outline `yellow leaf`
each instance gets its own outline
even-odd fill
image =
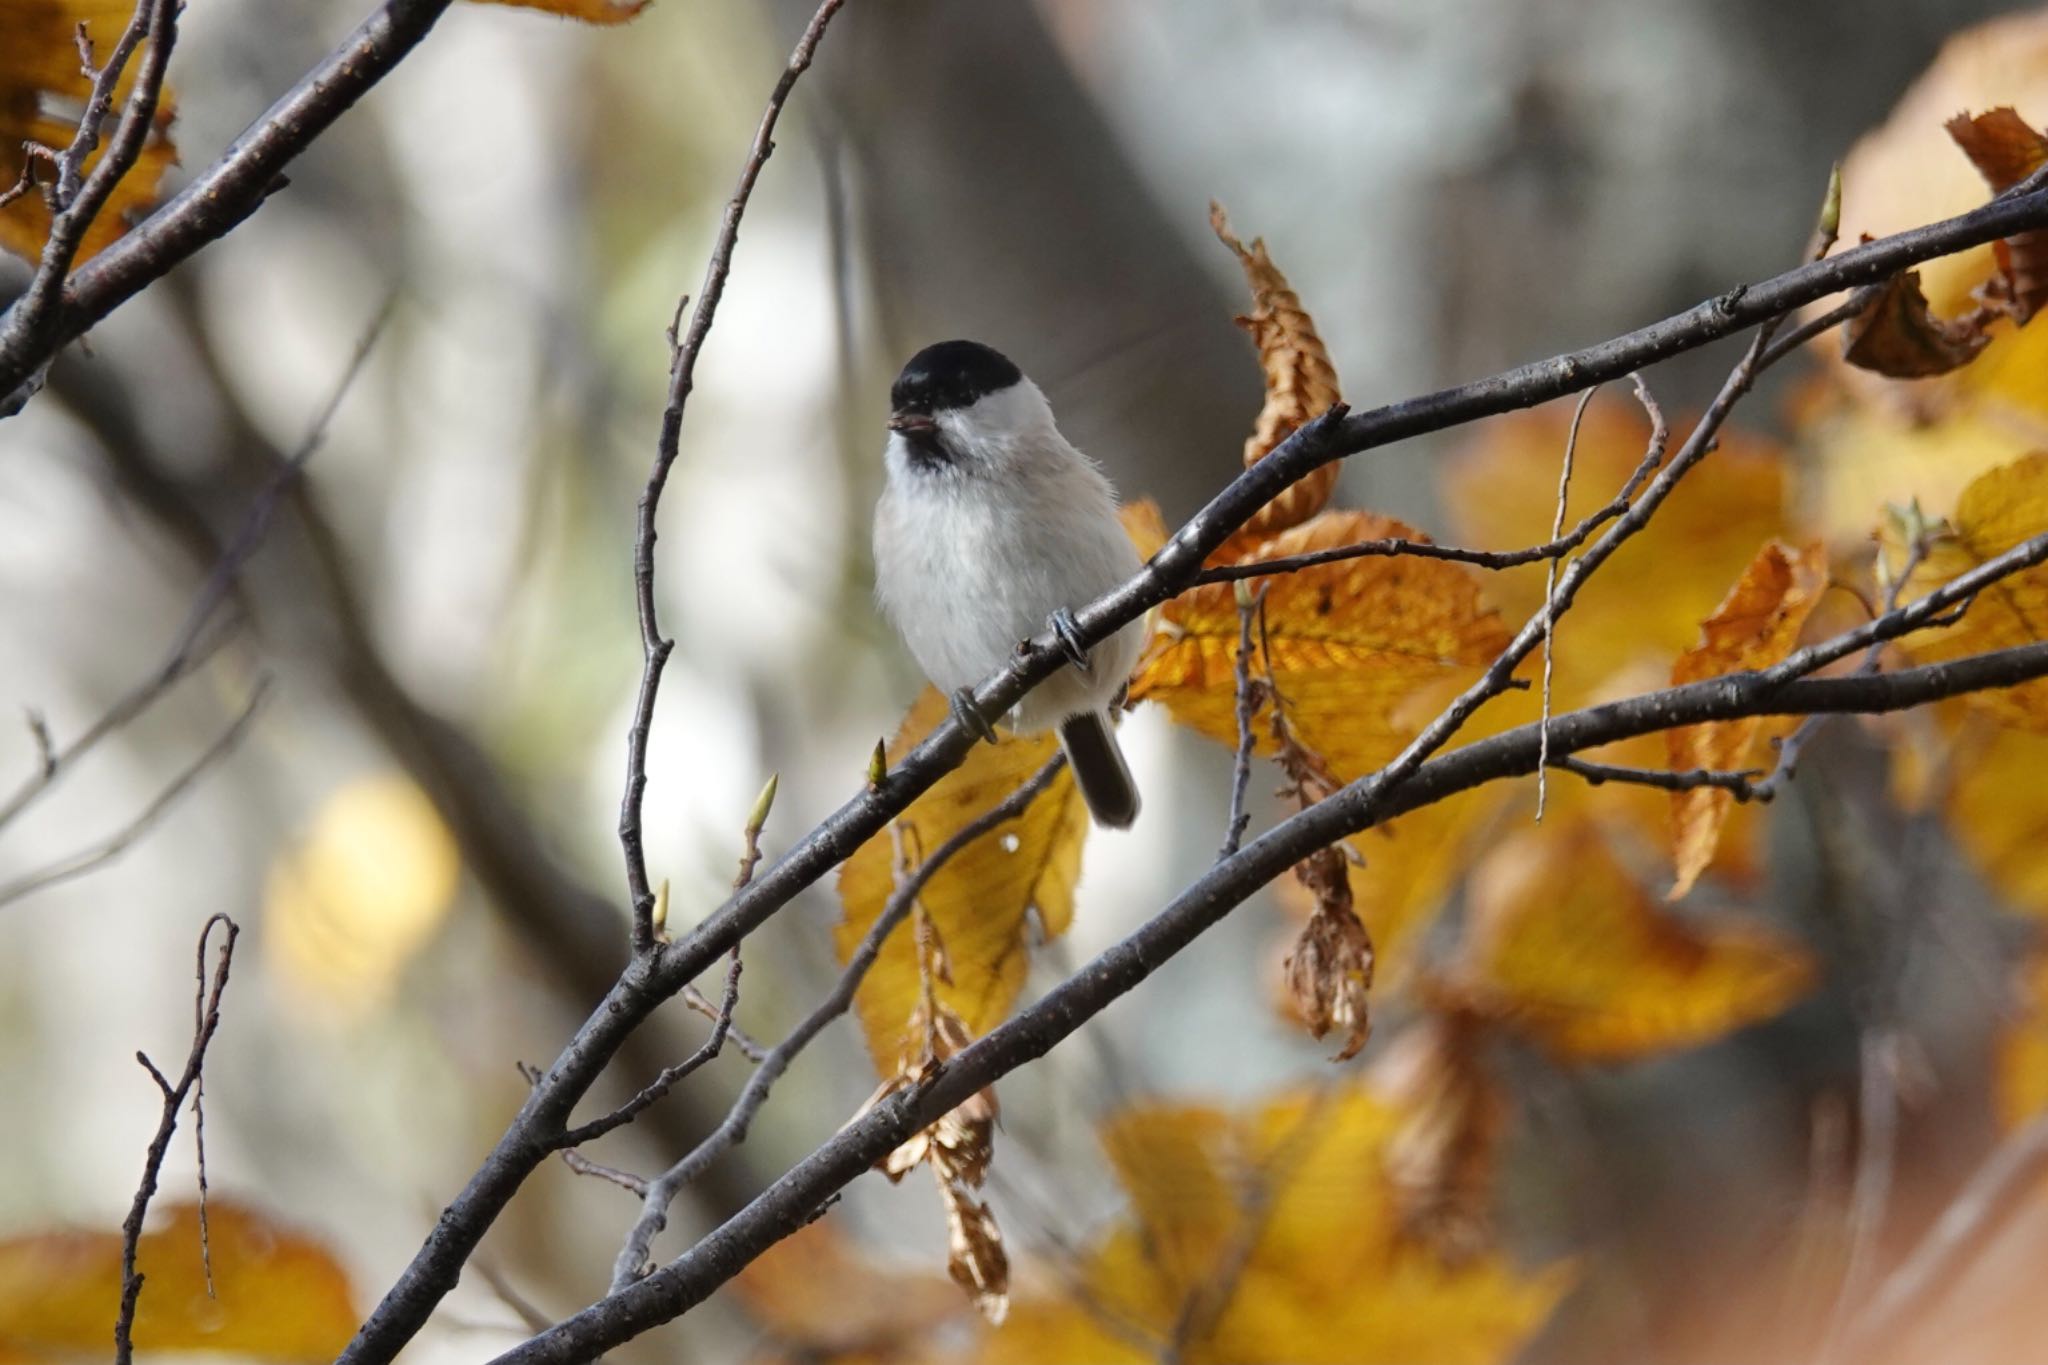
[[[646,7],[648,0],[479,0],[480,3],[493,3],[516,7],[536,9],[562,17],[596,25],[616,25],[635,19]]]
[[[831,1358],[868,1351],[893,1358],[913,1350],[923,1337],[958,1313],[962,1302],[956,1288],[936,1276],[882,1270],[870,1254],[846,1241],[828,1216],[798,1231],[746,1266],[732,1281],[732,1290],[755,1319],[779,1341],[802,1349],[811,1356]]]
[[[1161,511],[1153,499],[1143,498],[1119,507],[1119,517],[1128,535],[1142,560],[1148,560],[1163,547],[1168,533]]]
[[[1254,673],[1272,679],[1295,735],[1339,776],[1352,779],[1382,765],[1419,729],[1418,702],[1475,678],[1505,644],[1508,636],[1472,574],[1457,564],[1410,558],[1359,558],[1265,579],[1265,631],[1254,633]],[[1181,722],[1227,745],[1236,745],[1235,664],[1240,631],[1235,586],[1225,582],[1199,587],[1163,605],[1151,643],[1132,683],[1132,698],[1158,700]],[[1426,539],[1416,529],[1367,511],[1332,511],[1265,541],[1247,560],[1271,559],[1383,537]],[[1260,753],[1275,750],[1269,727],[1262,718],[1256,725]]]
[[[1247,468],[1259,461],[1291,433],[1338,402],[1341,393],[1334,367],[1309,315],[1283,273],[1273,263],[1262,239],[1255,238],[1248,247],[1230,232],[1222,206],[1211,203],[1210,222],[1215,235],[1237,256],[1253,296],[1253,312],[1235,320],[1250,336],[1259,354],[1265,385],[1265,400],[1245,445],[1243,459]],[[1325,507],[1340,471],[1339,463],[1331,462],[1317,468],[1258,511],[1238,535],[1253,538],[1267,536],[1301,523]]]
[[[216,1297],[209,1298],[202,1268],[197,1204],[184,1203],[165,1208],[163,1225],[140,1238],[137,1265],[144,1278],[133,1338],[138,1351],[206,1351],[294,1361],[328,1361],[349,1342],[358,1322],[346,1274],[325,1248],[248,1207],[216,1198],[208,1203],[208,1242]],[[0,1241],[0,1345],[38,1354],[105,1351],[119,1304],[121,1239],[114,1233],[52,1232]]]
[[[1997,1046],[1994,1087],[1999,1119],[2008,1128],[2016,1128],[2048,1110],[2048,953],[2033,952],[2014,975],[2014,991],[2019,1007],[2009,1015]]]
[[[408,778],[384,773],[350,782],[326,799],[305,835],[270,868],[265,895],[265,955],[296,989],[298,998],[344,1019],[370,1011],[390,996],[404,967],[444,920],[459,886],[460,851],[430,800]]]
[[[1942,741],[1948,770],[1943,796],[1947,827],[1978,872],[2012,911],[2048,921],[2048,804],[2040,780],[2048,768],[2048,736],[2002,727],[1979,726]]]
[[[953,1012],[973,1035],[982,1033],[1005,1018],[1025,980],[1031,936],[1058,937],[1070,924],[1088,818],[1068,773],[1062,772],[1022,816],[970,844],[933,876],[920,897],[940,940],[951,979],[936,983],[938,1003]],[[1004,733],[998,745],[977,744],[961,767],[940,780],[895,821],[911,866],[1029,780],[1058,748],[1052,735],[1020,737]],[[887,1078],[916,1060],[923,1039],[908,1028],[920,998],[919,962],[912,926],[907,922],[889,938],[856,995],[855,1006],[878,1070]],[[866,842],[842,867],[838,884],[844,914],[834,936],[841,962],[848,959],[888,901],[898,881],[894,840],[886,830]],[[888,752],[893,764],[948,716],[947,700],[928,687],[912,706]]]
[[[1701,624],[1701,641],[1679,658],[1670,677],[1675,686],[1774,664],[1789,654],[1826,583],[1827,565],[1818,541],[1798,551],[1774,540],[1764,545],[1715,613]],[[1702,788],[1671,794],[1671,818],[1677,877],[1669,898],[1681,899],[1710,864],[1735,796],[1724,789]],[[1667,733],[1669,762],[1672,770],[1706,769],[1735,772],[1746,766],[1764,728],[1761,717],[1680,727]]]
[[[2027,540],[2048,532],[2048,452],[2038,452],[1979,476],[1960,494],[1946,532],[1937,534],[1906,585],[1902,600],[1911,601]],[[1980,594],[1957,623],[1908,636],[1904,646],[1916,661],[1934,662],[2048,639],[2048,566],[2039,566],[2007,577]],[[1971,702],[2001,722],[2043,733],[2048,731],[2048,680],[1975,694]],[[1894,523],[1886,532],[1893,564],[1904,558],[1903,528]]]
[[[1664,503],[1645,531],[1626,543],[1590,581],[1555,631],[1555,698],[1560,711],[1608,694],[1611,681],[1630,668],[1651,666],[1661,671],[1697,638],[1698,623],[1714,609],[1723,585],[1735,581],[1761,542],[1785,532],[1785,471],[1775,447],[1739,432],[1724,432],[1721,446],[1689,474]],[[1570,412],[1563,404],[1491,421],[1448,464],[1442,487],[1456,543],[1506,551],[1549,541]],[[1568,528],[1613,499],[1643,458],[1650,428],[1638,408],[1618,399],[1595,401],[1587,410],[1578,439],[1566,521]],[[1546,568],[1534,564],[1486,576],[1487,594],[1517,623],[1541,610]]]
[[[75,136],[77,112],[89,97],[91,84],[82,71],[75,33],[83,23],[97,60],[105,61],[134,14],[134,0],[0,0],[0,148],[0,192],[17,184],[26,164],[25,141],[62,153]],[[123,234],[128,218],[154,206],[163,173],[177,158],[167,134],[172,115],[172,96],[167,87],[160,97],[155,123],[136,162],[117,184],[84,239],[76,260],[82,262]],[[32,190],[0,208],[0,249],[33,261],[39,257],[50,228],[49,208],[40,191]],[[147,49],[139,46],[117,86],[114,110],[103,128],[100,146],[84,163],[87,175],[106,150]],[[37,167],[38,183],[48,180],[47,167]]]
[[[1659,910],[1588,824],[1521,834],[1495,847],[1475,873],[1459,982],[1472,998],[1566,1062],[1621,1061],[1702,1043],[1779,1012],[1810,989],[1814,970],[1807,954],[1763,927],[1725,920],[1695,927]]]
[[[1085,1292],[1023,1298],[981,1357],[994,1365],[1157,1360],[1168,1342],[1180,1342],[1174,1358],[1193,1365],[1256,1361],[1343,1365],[1479,1365],[1506,1360],[1546,1319],[1569,1285],[1573,1272],[1563,1264],[1525,1275],[1497,1252],[1483,1251],[1453,1263],[1405,1237],[1390,1200],[1382,1160],[1403,1115],[1354,1084],[1315,1095],[1291,1094],[1246,1115],[1190,1106],[1139,1107],[1110,1121],[1104,1138],[1132,1202],[1132,1218],[1104,1235],[1075,1279]]]

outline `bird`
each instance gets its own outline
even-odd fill
[[[873,521],[877,600],[918,664],[972,732],[993,742],[995,733],[973,699],[972,686],[1007,665],[1025,639],[1049,627],[1069,661],[1020,700],[1007,719],[1012,731],[1027,735],[1055,729],[1084,801],[1097,825],[1121,830],[1135,822],[1141,802],[1110,717],[1146,644],[1143,622],[1132,622],[1092,647],[1083,647],[1071,613],[1137,574],[1141,560],[1118,518],[1116,493],[1094,461],[1063,438],[1043,391],[1001,352],[973,340],[950,340],[924,347],[907,361],[891,388],[884,484]]]

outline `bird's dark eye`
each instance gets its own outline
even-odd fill
[[[976,342],[957,340],[934,344],[919,352],[905,366],[891,390],[892,408],[899,413],[933,413],[967,407],[982,397],[1017,384],[1024,377],[1016,365],[994,349]]]

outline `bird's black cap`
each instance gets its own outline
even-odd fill
[[[991,347],[969,340],[951,340],[928,346],[909,359],[891,389],[891,402],[895,412],[926,414],[967,407],[985,395],[1016,385],[1024,376],[1015,364]]]

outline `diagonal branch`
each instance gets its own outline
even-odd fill
[[[1529,723],[1422,763],[1405,783],[1386,789],[1364,778],[1274,827],[1189,885],[1152,919],[1005,1023],[946,1061],[930,1085],[890,1097],[835,1134],[739,1213],[676,1260],[497,1358],[495,1365],[557,1365],[586,1360],[689,1310],[774,1242],[800,1228],[834,1195],[896,1146],[974,1093],[1044,1054],[1149,976],[1273,878],[1314,850],[1474,786],[1534,772],[1542,742],[1538,726]],[[1554,757],[1677,726],[1758,716],[1899,710],[1954,696],[2048,677],[2048,642],[1885,674],[1778,682],[1761,673],[1734,674],[1552,717],[1548,744]]]

